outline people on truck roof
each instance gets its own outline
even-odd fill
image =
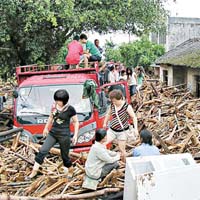
[[[83,34],[81,34],[80,37],[80,41],[81,43],[86,45],[86,50],[85,48],[84,53],[87,57],[89,62],[93,62],[97,61],[100,62],[101,60],[101,54],[98,48],[90,41],[88,41],[87,35]]]
[[[97,47],[101,54],[103,53],[103,49],[99,46],[99,41],[100,40],[96,39],[94,41],[95,46]]]
[[[83,61],[83,59],[86,66],[87,64],[87,58],[85,54],[84,55],[83,47],[79,41],[79,37],[77,34],[75,37],[74,35],[73,41],[70,42],[67,47],[68,49],[68,53],[66,57],[66,63],[69,65],[77,65],[75,66],[79,67],[79,63]]]

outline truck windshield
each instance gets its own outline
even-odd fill
[[[76,110],[79,120],[79,121],[83,121],[90,117],[92,110],[91,103],[89,99],[90,98],[82,99],[83,87],[83,85],[78,84],[76,85],[58,85],[40,86],[36,86],[24,87],[19,89],[19,96],[17,100],[17,115],[18,117],[35,115],[48,116],[50,113],[52,106],[54,102],[53,96],[56,90],[61,89],[66,89],[69,93],[69,104],[73,106]]]

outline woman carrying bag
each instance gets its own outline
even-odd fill
[[[111,105],[107,113],[103,124],[103,128],[106,128],[109,121],[112,115],[112,117],[109,128],[107,132],[107,138],[106,145],[110,143],[115,139],[117,140],[120,152],[121,152],[121,158],[123,162],[125,162],[126,154],[126,150],[125,150],[127,138],[129,133],[129,126],[130,126],[129,122],[129,118],[131,118],[133,122],[135,131],[135,134],[138,135],[137,118],[133,110],[132,106],[127,103],[123,98],[123,93],[119,90],[114,90],[109,93],[109,97],[111,101]]]

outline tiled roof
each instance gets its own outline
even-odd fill
[[[177,66],[183,66],[195,68],[199,67],[200,69],[200,38],[192,38],[194,39],[190,39],[179,45],[175,48],[169,51],[162,56],[156,60],[156,64],[163,64]]]

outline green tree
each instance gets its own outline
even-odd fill
[[[135,67],[135,66],[140,65],[145,66],[143,67],[149,66],[155,61],[157,57],[159,57],[165,53],[165,49],[164,46],[153,43],[149,41],[147,37],[142,37],[141,40],[133,41],[135,42],[121,44],[119,47],[115,47],[114,49],[111,47],[107,47],[106,50],[106,58],[111,58],[115,60],[113,61],[119,61],[123,62],[126,66],[130,66]]]
[[[106,61],[110,61],[112,60],[116,62],[119,61],[123,60],[122,59],[120,50],[117,45],[112,42],[114,41],[110,41],[106,40],[105,47],[105,57]]]
[[[15,65],[19,64],[22,65],[40,62],[47,63],[54,62],[57,53],[59,52],[65,41],[73,35],[83,31],[92,30],[105,33],[112,30],[114,31],[121,30],[131,33],[139,34],[152,30],[159,29],[163,26],[166,15],[166,13],[163,7],[163,0],[115,0],[113,3],[113,0],[0,0],[0,12],[1,16],[0,21],[0,66],[4,68],[9,67],[10,71]]]

